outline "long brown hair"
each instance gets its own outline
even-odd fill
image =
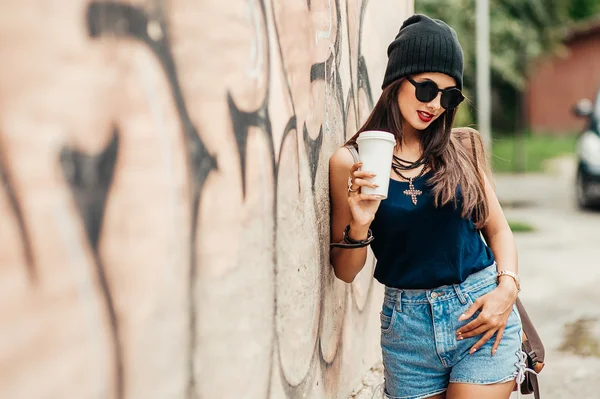
[[[452,202],[456,208],[461,204],[462,208],[461,216],[466,219],[470,218],[477,229],[481,229],[486,223],[489,216],[484,178],[480,171],[489,176],[491,175],[487,164],[481,137],[475,129],[467,128],[452,128],[457,108],[445,112],[425,129],[420,132],[420,138],[423,155],[429,159],[429,167],[433,170],[433,175],[429,180],[434,197],[434,203],[437,208]],[[354,136],[347,141],[346,145],[356,145],[356,140],[361,132],[369,130],[378,130],[391,132],[396,136],[397,146],[402,144],[402,123],[403,119],[397,102],[399,89],[405,79],[399,79],[385,88],[371,113],[363,125]],[[457,190],[460,185],[460,198]]]

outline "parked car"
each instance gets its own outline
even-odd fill
[[[600,89],[599,89],[594,102],[586,99],[580,100],[574,108],[574,113],[579,116],[587,119],[586,127],[578,139],[576,146],[576,151],[578,162],[576,181],[576,193],[579,206],[583,208],[600,207]]]

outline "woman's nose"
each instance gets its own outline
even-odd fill
[[[432,110],[438,110],[441,106],[441,97],[442,93],[440,91],[437,96],[431,101],[428,104],[427,102],[427,107]]]

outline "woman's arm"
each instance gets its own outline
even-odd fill
[[[343,230],[350,224],[349,237],[355,240],[362,240],[367,238],[369,228],[380,201],[369,195],[363,194],[348,195],[348,177],[353,177],[356,186],[373,186],[364,179],[373,175],[359,170],[360,163],[353,165],[354,161],[352,156],[346,148],[340,148],[331,157],[329,163],[329,175],[331,210],[331,242],[336,243],[343,241]],[[365,265],[367,254],[367,247],[353,249],[331,248],[330,259],[336,277],[348,283],[352,282],[356,276]]]
[[[498,267],[498,271],[505,270],[518,274],[518,259],[516,246],[513,234],[505,217],[495,192],[486,176],[484,174],[486,196],[487,196],[489,211],[489,219],[482,232],[487,244],[492,251]],[[516,283],[511,276],[506,275],[499,278],[499,288],[506,290],[508,296],[514,296],[515,301],[518,292]]]

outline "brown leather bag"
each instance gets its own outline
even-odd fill
[[[537,375],[544,368],[545,350],[542,341],[523,305],[520,299],[517,297],[516,305],[521,318],[523,334],[522,335],[522,351],[525,355],[524,362],[524,369],[522,369],[517,377],[517,383],[521,378],[520,389],[520,394],[529,394],[533,393],[535,399],[540,399],[540,393]],[[478,165],[475,141],[473,131],[469,128],[469,132],[473,154],[475,168],[478,170]],[[518,385],[516,385],[514,390],[518,390]]]

